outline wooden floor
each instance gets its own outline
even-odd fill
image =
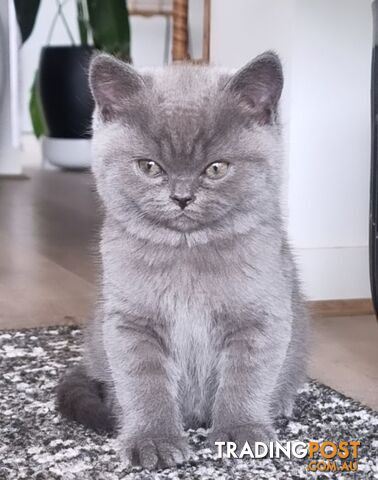
[[[31,173],[31,180],[10,180],[0,179],[0,328],[17,328],[73,322],[83,322],[90,313],[93,302],[97,260],[96,249],[98,234],[99,216],[96,197],[93,190],[92,179],[90,174],[46,171]]]
[[[91,314],[95,293],[96,266],[98,262],[97,247],[100,219],[100,213],[90,174],[46,171],[29,171],[30,180],[10,180],[0,179],[0,329],[19,328],[70,323],[82,323]],[[372,316],[354,317],[314,318],[313,323],[312,352],[309,370],[310,376],[378,410],[378,324]]]

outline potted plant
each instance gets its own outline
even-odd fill
[[[34,133],[38,138],[42,136],[42,148],[43,158],[60,167],[74,169],[86,168],[90,166],[90,158],[91,118],[94,106],[87,79],[87,72],[90,59],[95,50],[102,50],[128,60],[130,55],[130,31],[127,5],[125,0],[75,0],[77,8],[77,26],[80,36],[80,44],[76,45],[69,25],[64,15],[63,7],[66,2],[57,0],[57,10],[50,29],[52,31],[57,20],[61,17],[72,45],[62,46],[46,46],[42,49],[39,65],[31,91],[30,112]],[[32,32],[40,5],[40,0],[14,0],[17,18],[23,43],[28,39]]]

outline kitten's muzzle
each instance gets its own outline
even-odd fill
[[[182,196],[175,194],[173,195],[171,195],[170,198],[178,205],[179,205],[182,210],[183,210],[191,203],[195,200],[195,197],[193,196]]]

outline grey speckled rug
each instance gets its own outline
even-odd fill
[[[368,479],[378,478],[378,413],[359,404],[322,385],[310,381],[299,395],[293,418],[289,422],[283,419],[276,422],[280,439],[305,441],[312,440],[359,440],[363,443],[360,452],[358,473],[342,473],[312,474],[306,471],[308,460],[269,459],[257,460],[250,459],[236,460],[214,459],[211,450],[206,446],[206,431],[188,432],[189,440],[195,452],[193,459],[188,463],[175,469],[153,472],[123,466],[119,461],[115,448],[115,440],[99,436],[64,420],[56,413],[54,402],[54,389],[63,371],[80,359],[81,333],[79,329],[71,327],[61,327],[30,330],[0,332],[0,429],[0,480],[52,480],[56,479],[73,480],[135,480],[216,479],[220,480],[243,479],[263,479],[282,480],[307,478]]]

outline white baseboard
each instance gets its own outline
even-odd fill
[[[22,161],[23,153],[15,149],[10,148],[1,150],[0,151],[0,175],[4,176],[5,175],[9,175],[13,176],[22,175]]]
[[[41,142],[37,139],[33,133],[29,132],[27,133],[23,133],[21,137],[21,149],[24,154],[23,161],[23,167],[32,167],[36,168],[41,167],[42,163],[42,157]]]
[[[305,292],[309,300],[353,299],[354,298],[370,298],[371,294],[370,290],[369,275],[369,255],[367,246],[360,247],[311,248],[302,248],[294,249],[297,259]]]

